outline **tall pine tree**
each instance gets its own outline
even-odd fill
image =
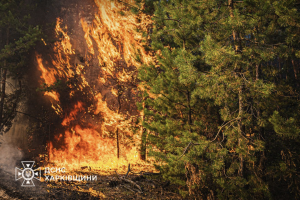
[[[162,164],[158,166],[165,178],[181,185],[183,193],[186,185],[190,194],[200,198],[259,199],[277,198],[281,195],[293,199],[299,196],[299,136],[299,96],[298,81],[299,59],[299,4],[295,1],[261,1],[255,0],[239,1],[199,0],[201,1],[169,0],[155,3],[154,27],[151,37],[151,49],[157,53],[157,63],[141,68],[139,73],[144,89],[144,125],[149,131],[148,140],[151,148],[151,153]]]
[[[1,47],[0,56],[1,82],[0,105],[0,134],[2,134],[10,129],[13,120],[16,114],[16,109],[21,98],[20,98],[22,90],[22,82],[21,80],[26,72],[29,56],[29,50],[35,45],[36,41],[40,39],[41,32],[38,26],[32,26],[30,23],[30,15],[28,11],[32,10],[33,6],[27,2],[22,0],[0,0],[0,49]],[[16,80],[18,88],[9,93],[7,87],[9,78]]]

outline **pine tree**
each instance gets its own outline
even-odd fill
[[[0,133],[8,131],[12,124],[11,123],[16,114],[16,110],[20,97],[22,89],[22,82],[21,80],[25,73],[28,60],[29,51],[36,42],[36,41],[40,39],[41,32],[38,26],[33,27],[29,22],[30,16],[27,12],[33,8],[24,1],[18,0],[12,0],[8,1],[4,0],[0,2],[0,32],[1,38],[0,42],[1,48],[0,56],[1,78],[0,123]],[[19,88],[11,93],[7,93],[7,78],[12,78],[13,80],[17,80]]]
[[[154,155],[158,161],[162,161],[165,165],[157,166],[163,173],[165,178],[175,183],[186,186],[186,170],[195,170],[194,166],[200,166],[201,160],[193,162],[195,157],[200,157],[203,151],[208,148],[212,150],[218,148],[217,145],[210,145],[205,137],[212,137],[214,132],[216,132],[218,124],[220,120],[217,108],[213,103],[213,101],[203,100],[193,94],[199,86],[197,79],[199,78],[198,71],[205,71],[209,68],[203,61],[198,44],[203,40],[204,34],[203,30],[197,26],[197,22],[201,21],[199,12],[195,6],[195,3],[188,2],[184,2],[186,9],[178,10],[178,4],[171,2],[158,2],[157,5],[154,19],[156,23],[151,36],[152,43],[151,44],[153,50],[157,51],[158,62],[150,66],[143,66],[139,71],[142,86],[145,90],[143,95],[144,103],[144,126],[151,132],[147,137],[148,145],[153,147],[149,155]],[[200,149],[201,147],[201,152],[191,151],[187,154],[189,147]],[[205,190],[203,195],[208,195],[211,191]],[[192,180],[193,178],[189,177],[190,183],[198,180]],[[167,14],[165,13],[167,8],[169,9]],[[217,152],[221,155],[225,152]],[[212,155],[216,156],[214,151]],[[203,168],[198,170],[207,170]],[[180,191],[184,194],[184,190]]]
[[[182,185],[187,185],[190,194],[200,198],[241,199],[253,199],[276,198],[280,195],[294,199],[299,195],[299,151],[299,92],[298,85],[299,55],[299,6],[296,1],[259,1],[255,0],[239,1],[230,0],[226,1],[199,1],[169,0],[155,3],[154,28],[151,37],[151,47],[157,54],[157,62],[150,66],[144,66],[139,73],[144,88],[145,110],[144,125],[150,132],[148,139],[152,147],[152,153],[162,164],[158,166],[165,178]]]

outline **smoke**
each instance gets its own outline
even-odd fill
[[[14,173],[14,169],[17,163],[18,162],[22,159],[23,155],[23,153],[15,146],[10,144],[2,143],[0,147],[0,169],[10,173],[12,174]]]
[[[19,161],[22,160],[23,154],[21,150],[19,149],[24,149],[28,146],[27,142],[26,129],[27,129],[29,120],[25,116],[21,114],[17,114],[12,123],[13,124],[9,131],[2,136],[0,136],[0,169],[11,173],[14,173],[14,168]],[[7,81],[7,82],[11,83],[6,85],[7,90],[7,94],[11,94],[11,93],[15,92],[15,88],[18,88],[18,84],[17,81],[10,78],[6,79],[8,80]],[[24,110],[25,104],[23,99],[22,101],[20,101],[18,105],[17,110],[22,111]]]
[[[17,147],[21,149],[26,149],[28,146],[28,136],[26,131],[28,127],[29,121],[27,117],[21,114],[17,114],[17,115],[13,121],[13,124],[11,128],[8,132],[4,134],[2,143],[10,144]],[[23,111],[20,109],[19,109],[19,110]]]

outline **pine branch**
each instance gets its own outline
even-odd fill
[[[168,99],[170,102],[180,105],[186,108],[188,107],[183,104],[176,102],[175,102],[162,93],[161,94],[161,95]]]
[[[182,19],[177,20],[179,19],[166,18],[164,18],[161,20],[168,20],[180,22],[181,20]],[[155,18],[161,19],[162,18],[160,18],[156,16],[152,16]]]
[[[190,142],[185,149],[183,153],[178,159],[177,161],[179,161],[181,158],[187,151],[190,146],[197,145],[201,145],[198,143],[193,143],[191,140]]]
[[[182,158],[181,157],[185,154],[189,147],[192,143],[192,141],[190,141],[190,142],[186,148],[185,149],[183,153],[179,158],[178,160]]]
[[[227,122],[225,123],[227,124],[222,125],[219,130],[217,134],[213,140],[211,141],[209,142],[211,142],[215,141],[223,127],[225,127],[228,123],[242,119],[239,117],[234,119],[233,119]]]
[[[222,125],[214,139],[211,141],[209,142],[211,143],[216,140],[216,139],[221,131],[223,127],[225,127],[228,123],[242,119],[239,117],[234,119],[233,119],[227,122],[225,123],[227,124]],[[177,161],[179,161],[183,156],[184,155],[185,155],[188,150],[190,146],[197,145],[201,145],[198,143],[193,143],[191,140],[189,143],[184,150],[184,151],[180,157],[179,157]],[[223,140],[220,142],[224,141],[225,138],[223,133]],[[228,126],[230,127],[233,125]],[[244,135],[243,137],[245,137]]]

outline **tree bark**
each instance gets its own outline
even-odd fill
[[[118,97],[117,96],[118,104],[118,109],[117,113],[120,114],[121,110],[121,95],[122,97],[123,89],[121,85],[120,86],[120,82],[117,78],[117,89],[118,95],[117,93]],[[120,158],[120,137],[119,130],[118,127],[116,131],[117,147],[117,158]],[[117,72],[118,72],[120,68],[119,61],[117,63]]]
[[[3,122],[3,114],[4,106],[5,96],[6,84],[7,68],[6,69],[7,65],[6,60],[4,60],[2,71],[1,89],[1,93],[0,110],[0,127],[1,125],[0,131],[2,131],[4,125]],[[9,27],[7,28],[6,45],[8,45],[9,41]]]
[[[258,81],[260,77],[259,74],[260,76],[259,71],[259,66],[260,65],[256,64],[256,81]]]
[[[241,147],[242,138],[241,135],[243,134],[242,119],[241,119],[244,113],[244,99],[243,97],[244,85],[242,82],[241,85],[239,87],[238,97],[239,107],[238,117],[240,118],[238,121],[238,127],[239,135],[240,135],[238,139],[238,146]],[[239,35],[234,29],[233,32],[233,39],[235,51],[236,54],[241,53],[241,49],[242,51]],[[244,159],[242,153],[240,153],[239,156],[240,163],[240,167],[239,172],[238,172],[241,177],[243,177]],[[234,7],[233,4],[233,0],[228,0],[228,4],[230,13],[230,17],[233,18],[234,16],[233,11]],[[239,79],[241,75],[240,75],[242,71],[241,68],[241,66],[237,66],[236,64],[235,68],[236,74],[236,78]]]
[[[188,117],[189,131],[192,132],[191,126],[192,124],[192,112],[190,102],[190,91],[188,91],[187,94],[188,108]]]
[[[141,149],[140,156],[141,160],[146,160],[146,145],[147,133],[145,128],[141,125]],[[142,122],[144,121],[144,113],[141,114]],[[145,103],[143,103],[143,111],[145,107]],[[145,98],[143,98],[143,101],[145,101]]]
[[[120,158],[120,140],[119,135],[119,131],[118,127],[116,131],[117,145],[117,158]],[[121,97],[119,84],[119,80],[118,82],[118,112],[117,112],[119,115],[121,108],[121,101],[120,97]]]
[[[120,158],[120,145],[119,138],[118,127],[116,131],[117,143],[117,158]]]
[[[292,64],[294,73],[294,75],[296,82],[297,87],[299,87],[298,78],[297,73],[298,75],[298,71],[295,65],[294,59],[293,58],[291,62],[293,63]]]
[[[282,59],[278,58],[278,64],[279,76],[280,82],[282,78],[281,71],[282,71],[281,68],[281,60]]]
[[[0,119],[1,129],[2,127],[3,119],[3,115],[4,103],[5,99],[6,81],[7,70],[6,68],[3,69],[2,73],[1,88],[1,95],[0,110]],[[4,60],[4,67],[5,67],[6,67],[6,63]]]

